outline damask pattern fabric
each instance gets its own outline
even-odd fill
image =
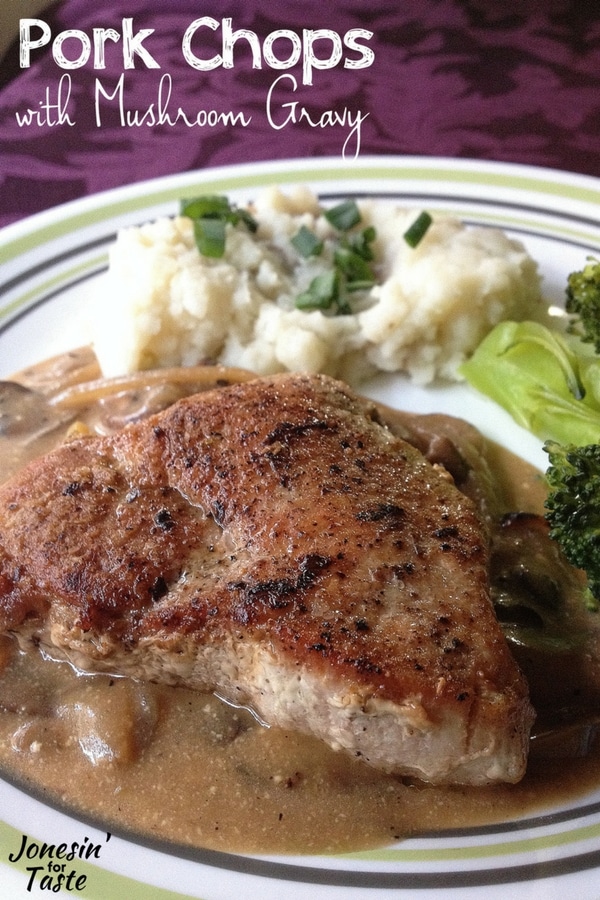
[[[52,38],[67,29],[80,29],[92,37],[94,28],[113,28],[121,34],[124,16],[132,18],[134,30],[155,29],[144,43],[161,68],[146,68],[137,57],[135,68],[125,70],[121,41],[107,41],[104,68],[94,67],[93,54],[84,66],[64,71],[53,58],[51,43],[31,52],[31,66],[18,67],[18,44],[13,44],[0,67],[0,224],[100,190],[176,172],[251,161],[328,156],[347,160],[370,154],[401,154],[476,158],[532,164],[600,175],[600,18],[595,5],[567,0],[525,0],[495,4],[482,0],[376,0],[370,5],[361,0],[284,2],[253,0],[199,5],[195,0],[128,0],[127,4],[108,0],[60,0],[40,16],[52,29]],[[344,68],[342,59],[334,68],[314,70],[312,84],[303,84],[301,61],[291,69],[253,68],[249,46],[243,39],[236,42],[234,67],[200,72],[185,61],[181,38],[198,15],[211,15],[219,25],[229,16],[233,29],[253,31],[261,40],[282,29],[302,36],[305,29],[330,29],[342,36],[352,29],[370,30],[373,63],[361,69]],[[220,52],[220,31],[205,27],[195,35],[194,53],[205,58]],[[150,107],[175,117],[180,107],[191,120],[150,122]],[[283,60],[293,44],[284,36],[272,45]],[[62,48],[76,57],[80,45],[73,39]]]

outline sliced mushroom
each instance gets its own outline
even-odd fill
[[[582,591],[581,581],[566,562],[555,542],[551,540],[547,523],[543,516],[527,513],[514,513],[504,517],[493,537],[490,573],[492,594],[498,618],[502,624],[507,638],[512,643],[557,652],[571,650],[580,644],[583,633],[573,622],[566,605],[567,598]]]

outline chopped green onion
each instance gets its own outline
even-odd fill
[[[339,295],[339,277],[337,271],[331,270],[315,277],[311,282],[307,290],[298,296],[296,300],[296,307],[300,309],[310,310],[311,309],[329,309],[333,304],[337,302]]]
[[[225,250],[225,229],[226,223],[224,220],[215,218],[201,218],[193,220],[194,234],[196,244],[200,253],[204,256],[211,258],[221,258]]]
[[[357,279],[352,281],[348,281],[345,286],[347,291],[353,293],[357,293],[355,292],[370,290],[376,283],[374,279],[366,280],[368,279],[362,280]]]
[[[431,225],[433,220],[430,214],[426,212],[422,212],[407,230],[404,234],[404,239],[411,248],[416,248],[423,238]]]
[[[372,261],[374,258],[374,253],[370,245],[376,239],[376,230],[372,225],[357,233],[346,237],[346,245],[350,247],[354,252],[367,261]]]
[[[188,200],[182,200],[180,204],[180,213],[193,221],[195,238],[198,249],[201,254],[208,257],[217,258],[222,257],[225,251],[225,228],[228,223],[234,226],[242,222],[252,233],[257,230],[258,224],[247,210],[233,207],[227,198],[219,195],[206,195]]]
[[[302,257],[307,258],[320,255],[323,249],[323,242],[309,229],[306,226],[302,225],[298,232],[291,238],[291,242],[296,250]]]
[[[361,214],[356,201],[349,200],[321,213],[341,235],[332,240],[333,271],[316,277],[305,292],[296,298],[296,308],[304,310],[330,310],[335,307],[335,314],[352,314],[349,298],[348,294],[369,290],[377,281],[369,263],[375,258],[371,245],[376,237],[376,229],[371,225],[359,231],[349,233],[361,220]],[[307,226],[302,226],[291,241],[297,252],[305,258],[321,254],[325,245]]]
[[[349,200],[325,211],[324,215],[331,225],[339,231],[347,231],[359,223],[361,219],[360,211],[355,201]]]
[[[180,206],[180,214],[194,220],[202,218],[227,218],[231,211],[231,207],[227,198],[223,196],[213,195],[206,195],[187,200],[182,200]]]
[[[372,271],[367,261],[361,256],[347,246],[339,246],[334,252],[334,259],[336,265],[346,278],[348,283],[347,285],[349,290],[357,290],[362,288],[351,287],[355,282],[367,283],[369,287],[373,285],[375,281]]]
[[[239,220],[246,226],[251,233],[255,233],[258,229],[258,223],[250,213],[244,208],[237,208],[233,211],[233,215],[236,221],[232,220],[232,224],[237,224]]]

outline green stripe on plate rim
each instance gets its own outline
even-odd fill
[[[482,209],[461,209],[460,214],[461,218],[479,222],[483,219],[500,227],[518,229],[540,237],[547,236],[559,239],[564,238],[576,243],[589,244],[600,244],[600,230],[596,232],[586,231],[555,223],[544,225],[539,220],[486,212],[482,214]],[[60,272],[52,278],[37,285],[0,308],[0,322],[10,316],[14,315],[37,299],[42,298],[48,291],[60,289],[61,285],[67,286],[76,278],[101,269],[108,264],[108,254],[104,253],[79,265]],[[448,213],[448,208],[432,208],[433,213]],[[131,212],[135,209],[135,203],[131,201]],[[177,199],[181,196],[181,192],[175,192]],[[116,206],[110,207],[114,216]],[[218,189],[211,185],[212,189]]]
[[[62,287],[68,287],[70,283],[88,273],[99,269],[107,264],[108,258],[107,254],[103,254],[60,272],[53,277],[41,283],[20,296],[14,299],[5,306],[0,308],[0,322],[4,319],[19,312],[24,307],[51,291],[56,291]]]
[[[600,822],[564,831],[540,836],[535,836],[509,841],[461,846],[443,846],[423,848],[390,848],[345,854],[343,859],[377,862],[423,862],[473,860],[530,853],[561,847],[588,840],[597,840],[600,836]]]
[[[66,864],[67,875],[71,868],[76,869],[78,875],[85,875],[87,879],[83,895],[88,900],[106,900],[106,898],[123,898],[123,900],[191,900],[191,895],[184,894],[144,883],[120,874],[109,871],[85,860],[76,859]],[[25,889],[31,876],[31,867],[39,865],[44,861],[21,858],[17,863],[6,862],[9,852],[16,852],[21,845],[23,833],[4,822],[0,822],[0,845],[3,849],[2,862],[23,874]],[[37,889],[43,874],[49,874],[45,863],[44,870],[39,873],[35,883]],[[42,845],[45,841],[28,835],[30,841]]]
[[[407,848],[389,848],[341,855],[329,858],[339,860],[386,863],[407,863],[462,862],[535,853],[572,845],[579,842],[597,840],[600,835],[600,822],[565,831],[547,835],[489,844],[447,847]],[[86,897],[90,900],[102,900],[106,897],[125,897],[129,900],[185,900],[189,895],[150,885],[100,867],[88,861],[76,859],[72,862],[78,873],[87,876]],[[22,842],[22,832],[0,821],[0,845],[6,848],[5,859],[8,859],[8,852],[15,852]],[[22,858],[11,866],[26,876],[32,861]],[[44,841],[28,835],[30,841],[42,845]]]
[[[200,177],[198,182],[204,189],[216,192],[294,182],[345,181],[390,179],[462,183],[471,184],[484,182],[488,186],[507,188],[538,193],[592,203],[600,203],[600,190],[577,184],[571,184],[545,177],[490,170],[473,171],[447,168],[412,167],[408,164],[372,167],[292,168],[283,170],[277,169],[238,175],[231,174],[207,180]],[[55,239],[79,228],[137,210],[141,210],[157,204],[171,202],[189,194],[195,187],[191,184],[186,187],[149,188],[149,192],[143,196],[138,193],[91,210],[75,213],[13,240],[4,246],[3,257],[7,260],[26,252],[46,241]]]

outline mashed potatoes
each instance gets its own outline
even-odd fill
[[[352,295],[352,314],[336,315],[331,311],[297,309],[294,302],[318,274],[331,269],[335,235],[313,194],[304,187],[286,195],[274,188],[258,196],[252,212],[260,227],[254,234],[242,225],[228,226],[225,252],[222,258],[202,258],[195,244],[192,221],[182,217],[160,219],[149,224],[122,230],[112,248],[95,329],[95,347],[104,374],[110,376],[155,367],[215,362],[243,367],[264,374],[287,370],[328,373],[354,383],[377,370],[405,372],[423,385],[437,378],[458,379],[457,370],[491,328],[502,319],[539,318],[542,307],[537,267],[520,243],[493,228],[467,227],[452,217],[437,217],[415,250],[402,237],[420,211],[402,209],[387,201],[359,201],[363,227],[375,226],[375,286]],[[324,240],[321,256],[302,258],[290,241],[303,224]]]

